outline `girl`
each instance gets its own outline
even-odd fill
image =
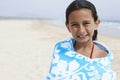
[[[54,52],[53,53],[53,57],[50,70],[46,80],[114,80],[115,76],[115,73],[110,69],[113,57],[112,53],[108,47],[96,40],[97,38],[97,29],[100,22],[100,21],[98,18],[95,6],[90,2],[86,0],[75,0],[70,4],[66,10],[66,26],[69,32],[71,33],[72,37],[72,38],[58,42],[55,46]]]

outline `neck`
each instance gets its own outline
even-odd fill
[[[75,42],[74,47],[76,49],[78,49],[85,48],[83,49],[87,48],[91,48],[93,44],[93,41],[89,41],[85,43],[83,43]]]
[[[83,43],[75,42],[74,48],[76,52],[77,52],[89,57],[89,56],[91,53],[91,52],[93,45],[93,41],[89,41],[85,43]]]

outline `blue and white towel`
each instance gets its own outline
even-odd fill
[[[113,55],[109,48],[103,44],[97,41],[94,41],[94,45],[95,44],[99,47],[104,50],[107,50],[108,51],[108,55],[106,57],[100,58],[90,59],[90,58],[78,53],[74,51],[73,44],[74,46],[75,40],[72,38],[59,42],[55,45],[55,49],[54,49],[52,61],[49,73],[46,78],[46,80],[114,80],[115,76],[115,72],[111,70],[111,66],[113,57]]]

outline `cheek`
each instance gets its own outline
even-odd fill
[[[86,29],[89,34],[92,35],[94,34],[94,30],[96,29],[93,28],[90,28]]]
[[[77,29],[70,27],[68,28],[69,32],[74,33],[78,30]]]
[[[94,30],[92,30],[91,33],[92,37],[94,34]]]
[[[71,32],[71,30],[69,26],[67,24],[66,26],[68,31]]]
[[[79,29],[75,28],[71,28],[71,32],[73,35],[77,35],[79,33]]]

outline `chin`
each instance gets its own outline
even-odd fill
[[[86,38],[76,38],[76,41],[80,43],[85,43],[91,40],[90,39],[89,37],[84,37]]]

